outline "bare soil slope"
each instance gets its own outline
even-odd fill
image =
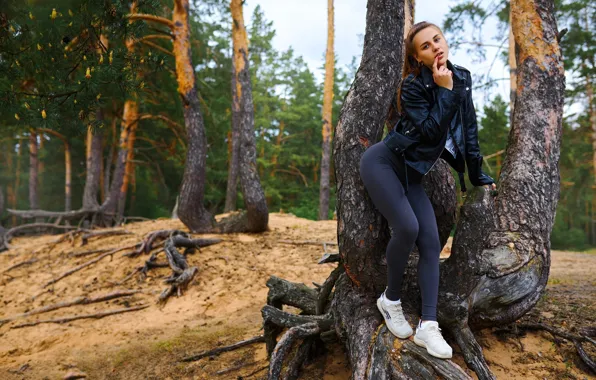
[[[237,379],[257,379],[265,377],[267,361],[264,343],[255,344],[215,357],[188,363],[178,362],[185,356],[262,334],[260,309],[265,304],[268,288],[264,285],[271,275],[306,284],[323,283],[334,264],[317,265],[324,249],[322,244],[307,245],[289,244],[283,241],[336,242],[336,221],[310,221],[287,214],[270,214],[270,231],[262,234],[203,235],[225,239],[221,242],[188,256],[189,263],[200,268],[197,277],[182,297],[172,299],[161,309],[156,303],[157,297],[167,287],[162,280],[172,272],[169,268],[153,268],[141,282],[136,274],[123,283],[118,284],[148,259],[147,254],[136,258],[123,257],[130,249],[115,253],[45,288],[44,284],[71,269],[100,256],[101,252],[81,257],[72,257],[77,253],[98,249],[125,247],[139,242],[150,232],[162,229],[185,229],[180,221],[167,219],[129,224],[122,228],[132,234],[94,238],[82,247],[80,238],[55,244],[57,236],[14,239],[13,249],[0,255],[0,320],[46,306],[84,296],[95,297],[118,291],[135,290],[139,293],[102,302],[63,308],[47,313],[15,319],[0,326],[0,379],[61,379],[69,373],[83,372],[90,379]],[[519,336],[506,329],[480,332],[479,338],[492,369],[500,379],[574,379],[595,378],[577,357],[573,345],[561,341],[556,344],[547,332],[532,332]],[[552,255],[551,279],[547,293],[527,318],[571,331],[581,326],[596,326],[596,278],[592,275],[596,269],[596,255],[555,251]],[[301,379],[348,379],[350,372],[342,347],[337,343],[308,365]],[[63,323],[45,323],[27,327],[15,328],[18,324],[132,308],[146,305],[145,309],[94,319],[84,319]],[[6,272],[13,264],[28,263]],[[160,252],[158,262],[165,262],[164,254]],[[454,359],[464,366],[461,355]],[[335,251],[337,246],[328,246],[328,250]],[[450,254],[447,246],[443,256]]]

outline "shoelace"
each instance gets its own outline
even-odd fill
[[[400,303],[397,305],[385,305],[394,319],[394,316],[397,321],[397,322],[402,323],[407,322],[404,315],[403,316],[403,311]]]
[[[441,333],[441,329],[437,326],[430,326],[426,328],[425,329],[430,339],[431,338],[437,339],[439,340],[446,343]]]

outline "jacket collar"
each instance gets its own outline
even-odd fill
[[[436,87],[436,84],[433,79],[432,70],[427,67],[428,66],[422,65],[421,72],[420,76],[425,87],[430,88]],[[448,60],[447,63],[447,68],[452,71],[455,78],[460,81],[465,81],[465,77],[461,70],[460,70]]]

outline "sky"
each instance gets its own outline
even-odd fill
[[[260,6],[267,20],[272,21],[276,34],[273,40],[273,46],[281,52],[292,46],[297,56],[301,55],[320,81],[323,80],[322,64],[323,65],[327,39],[327,0],[246,0],[244,11],[246,23],[250,26],[250,18],[256,6]],[[335,52],[339,66],[347,66],[351,61],[353,56],[361,57],[366,18],[366,0],[334,0],[335,21]],[[425,20],[441,26],[452,2],[441,1],[417,0],[415,12],[415,22]],[[486,62],[474,64],[463,47],[456,51],[450,46],[450,61],[465,67],[474,74],[486,74],[498,48],[487,48]],[[509,80],[503,80],[487,94],[478,93],[473,96],[478,114],[486,101],[499,93],[507,100],[509,99]],[[498,58],[490,71],[492,78],[509,78],[509,71]],[[482,31],[486,43],[496,43],[489,38],[497,33],[496,26],[488,24]]]

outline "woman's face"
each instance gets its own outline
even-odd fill
[[[415,58],[420,62],[432,69],[433,64],[436,56],[439,56],[438,67],[445,65],[447,62],[449,50],[447,43],[441,32],[434,27],[427,27],[416,34],[413,41],[415,52]]]

